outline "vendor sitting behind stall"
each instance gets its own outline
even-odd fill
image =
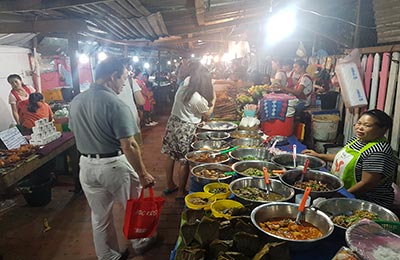
[[[23,134],[32,134],[32,129],[35,125],[35,121],[46,117],[50,121],[52,121],[53,113],[49,105],[43,101],[44,99],[41,93],[36,92],[29,95],[28,100],[21,101],[18,106],[19,110],[19,119],[22,126],[22,130]]]
[[[300,101],[296,108],[296,114],[300,114],[304,109],[310,106],[311,102],[311,95],[313,92],[313,83],[311,77],[306,73],[307,63],[302,60],[297,60],[293,65],[295,73],[301,75],[296,84],[294,88],[283,86],[278,87],[278,90],[296,96]]]
[[[312,150],[304,150],[302,153],[311,155],[333,163],[331,172],[342,179],[345,187],[349,192],[354,194],[357,198],[373,202],[390,209],[392,207],[394,199],[394,191],[392,187],[396,166],[392,148],[384,136],[387,131],[391,129],[392,125],[392,119],[383,111],[374,109],[362,113],[360,118],[354,126],[356,136],[349,140],[343,149],[339,151],[336,155],[330,154],[319,154]]]

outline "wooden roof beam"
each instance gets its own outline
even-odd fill
[[[196,18],[198,25],[201,26],[205,25],[205,7],[204,0],[194,0],[195,4],[195,8]]]
[[[85,21],[76,19],[66,19],[64,20],[53,20],[41,21],[27,22],[7,23],[7,26],[0,26],[0,33],[38,33],[59,32],[71,32],[73,33],[85,31],[87,30],[87,26]]]

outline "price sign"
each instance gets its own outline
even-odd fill
[[[25,144],[27,144],[27,142],[25,138],[18,129],[17,127],[13,127],[11,128],[10,128],[0,132],[0,138],[2,142],[7,149],[11,149],[18,148],[22,145]]]

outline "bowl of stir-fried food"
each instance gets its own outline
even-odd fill
[[[266,161],[258,160],[249,160],[247,161],[241,161],[237,162],[232,165],[232,169],[239,175],[244,177],[263,178],[264,178],[263,171],[263,167],[266,167],[270,178],[274,179],[275,178],[276,180],[279,176],[285,172],[285,168]]]
[[[282,184],[279,180],[271,179],[271,191],[267,191],[265,180],[260,178],[245,177],[234,180],[230,184],[230,189],[237,199],[244,204],[253,204],[257,205],[263,203],[278,201],[288,201],[293,197],[295,193],[293,189]]]
[[[279,176],[280,180],[286,185],[295,189],[296,193],[303,193],[307,187],[311,188],[310,196],[313,198],[322,197],[331,197],[335,195],[337,191],[343,187],[343,182],[336,176],[332,174],[326,172],[314,170],[307,170],[304,176],[303,180],[301,180],[302,170],[295,169],[287,171]]]
[[[214,157],[211,156],[211,154],[217,152],[215,151],[204,151],[198,150],[200,151],[194,151],[190,152],[185,155],[186,160],[188,160],[191,166],[195,166],[206,163],[225,163],[229,161],[230,159],[228,155],[226,154],[219,154]]]
[[[234,172],[232,172],[232,168],[228,165],[215,163],[204,163],[206,164],[201,164],[191,168],[191,174],[193,177],[194,181],[195,181],[203,185],[209,184],[210,183],[219,181],[220,182],[229,182],[232,178]]]
[[[398,217],[394,213],[387,209],[381,206],[374,203],[362,200],[357,199],[345,198],[332,198],[318,202],[315,206],[325,213],[330,216],[332,220],[336,227],[340,229],[346,229],[351,226],[355,224],[362,219],[378,220],[393,221],[398,221]]]
[[[268,150],[269,149],[261,148],[239,148],[235,150],[230,152],[229,153],[230,157],[237,161],[252,160],[261,160],[268,161],[271,156]]]
[[[319,210],[314,210],[307,207],[304,211],[304,218],[299,225],[295,223],[296,216],[298,211],[298,205],[293,203],[283,202],[271,202],[273,203],[264,204],[257,207],[252,211],[251,216],[252,223],[262,232],[268,235],[285,241],[289,241],[293,243],[301,243],[302,247],[307,243],[319,241],[329,236],[333,232],[334,228],[333,222],[326,214]]]

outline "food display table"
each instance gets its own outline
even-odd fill
[[[332,259],[342,246],[346,246],[345,236],[345,232],[336,228],[331,235],[325,239],[317,242],[311,246],[307,245],[303,250],[297,246],[290,250],[291,259],[298,260],[306,260],[310,259],[321,260]],[[288,139],[288,144],[281,146],[277,146],[280,150],[288,152],[292,152],[292,148],[295,143],[297,147],[297,150],[299,153],[307,147],[300,142],[299,142],[295,136],[290,136]],[[203,191],[203,185],[195,181],[192,175],[190,181],[190,193],[194,192]],[[337,192],[337,197],[355,197],[349,193],[343,188]],[[171,253],[170,260],[174,260],[178,247],[182,241],[182,239],[178,238],[176,245],[174,249]],[[294,202],[294,200],[290,202]]]
[[[64,132],[61,137],[52,142],[45,145],[40,149],[38,151],[35,155],[31,156],[21,163],[19,163],[14,167],[1,172],[0,181],[0,192],[11,186],[15,184],[20,180],[32,172],[62,153],[67,152],[71,159],[72,165],[71,163],[72,175],[74,178],[75,189],[79,187],[79,180],[78,173],[79,175],[78,164],[78,153],[76,149],[74,136],[73,136],[72,132]]]

